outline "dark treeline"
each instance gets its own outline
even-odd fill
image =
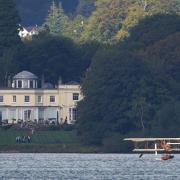
[[[79,12],[83,13],[83,6],[90,10],[88,14],[83,16],[77,16],[71,20],[64,12],[62,6],[52,3],[49,14],[40,28],[40,34],[34,37],[30,40],[21,41],[17,34],[18,24],[20,23],[20,19],[16,10],[13,0],[0,0],[0,83],[1,87],[7,85],[7,81],[16,73],[22,70],[28,70],[36,74],[40,77],[44,75],[46,81],[56,84],[60,76],[64,82],[73,81],[77,81],[82,83],[82,90],[85,98],[78,105],[79,112],[78,121],[76,126],[78,134],[83,143],[103,146],[106,151],[118,152],[123,150],[120,141],[121,138],[129,136],[178,136],[180,124],[180,35],[180,16],[176,12],[178,8],[176,5],[179,1],[175,0],[170,2],[167,0],[150,0],[147,7],[143,6],[142,1],[134,0],[130,1],[120,0],[103,0],[105,1],[97,0],[95,5],[93,1],[87,1],[89,4],[82,0],[79,7]]]
[[[47,16],[49,7],[52,2],[52,0],[15,0],[20,15],[22,20],[22,24],[28,26],[37,24],[40,25],[42,24],[45,17]],[[62,4],[65,10],[68,14],[75,12],[75,10],[78,4],[78,0],[56,0],[54,1],[58,3],[62,3]]]
[[[44,3],[39,2],[43,0],[33,0],[25,2],[24,0],[18,2],[18,7],[21,5],[24,9],[29,8],[28,13],[32,11],[33,7],[38,8],[31,14],[34,16],[22,15],[21,16],[22,19],[27,18],[29,19],[34,18],[34,23],[29,25],[38,24],[41,30],[47,31],[52,35],[60,36],[64,36],[71,39],[76,42],[81,43],[92,41],[96,41],[100,43],[107,44],[111,44],[116,43],[125,39],[130,36],[130,30],[137,25],[142,19],[150,17],[156,14],[180,14],[180,0],[127,0],[80,0],[76,4],[75,9],[71,11],[67,11],[66,7],[64,6],[65,2],[73,7],[73,3],[70,3],[71,0],[63,1],[57,0],[53,0],[43,1]],[[41,11],[47,11],[43,18],[41,15]],[[40,17],[42,19],[40,24],[38,22]],[[64,2],[60,4],[59,2]]]
[[[180,44],[180,16],[176,15],[165,15],[159,14],[142,20],[138,25],[131,30],[131,36],[125,41],[112,46],[105,46],[96,53],[92,60],[92,63],[83,81],[83,93],[85,97],[83,101],[79,103],[79,112],[78,131],[81,138],[84,143],[103,145],[106,151],[117,152],[123,150],[120,141],[121,138],[130,136],[149,137],[160,137],[164,136],[169,137],[175,137],[179,135],[180,121]]]
[[[86,70],[90,66],[91,59],[96,50],[99,45],[96,43],[87,43],[79,45],[75,43],[71,40],[66,38],[60,37],[53,37],[49,35],[43,34],[36,37],[31,41],[25,41],[21,48],[22,49],[18,52],[17,63],[18,67],[17,70],[19,71],[25,69],[30,71],[36,74],[40,77],[43,75],[46,81],[53,83],[54,85],[57,84],[59,78],[61,77],[64,83],[71,81],[75,81],[79,82],[84,75]]]
[[[48,11],[50,6],[53,1],[53,0],[15,0],[20,15],[22,20],[22,24],[26,26],[29,26],[37,24],[37,25],[41,25],[48,14]],[[86,17],[89,17],[94,10],[95,8],[95,0],[54,0],[54,2],[58,4],[59,3],[61,3],[66,13],[67,14],[71,17],[73,17],[78,14],[80,14]]]
[[[45,81],[50,82],[55,85],[57,84],[59,78],[61,78],[65,84],[66,82],[73,81],[80,82],[91,62],[91,59],[95,52],[96,52],[99,45],[98,43],[87,43],[79,45],[75,44],[72,40],[66,38],[60,37],[54,37],[47,35],[41,35],[38,37],[34,37],[34,39],[30,41],[25,41],[22,43],[17,44],[15,48],[7,50],[7,53],[5,52],[1,59],[1,63],[0,70],[1,68],[0,81],[0,86],[3,87],[7,86],[8,79],[10,79],[18,72],[23,70],[27,70],[36,74],[37,76],[45,78]]]

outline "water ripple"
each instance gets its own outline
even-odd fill
[[[146,155],[141,159],[138,158],[138,155],[118,154],[0,154],[0,180],[39,180],[80,180],[146,180],[180,180],[180,173],[179,169],[180,165],[180,155],[175,155],[175,159],[167,161],[159,161],[155,159],[154,155]]]

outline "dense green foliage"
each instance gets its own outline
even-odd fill
[[[99,45],[94,43],[78,45],[73,43],[70,39],[54,37],[48,36],[43,34],[37,37],[36,37],[31,41],[25,41],[24,48],[19,51],[18,63],[18,67],[17,67],[19,71],[25,69],[35,73],[40,77],[44,75],[46,81],[54,84],[55,86],[57,83],[59,78],[61,77],[64,83],[70,81],[75,81],[79,82],[84,73],[89,66],[93,55],[96,51],[96,50]],[[84,51],[84,48],[88,50]]]
[[[149,1],[131,0],[128,1],[124,0],[90,0],[88,1],[80,0],[75,13],[72,14],[74,16],[65,14],[61,6],[54,2],[50,8],[48,17],[44,21],[43,28],[46,24],[49,29],[50,34],[59,35],[59,36],[63,35],[76,41],[77,42],[96,41],[105,44],[109,44],[116,43],[120,40],[124,40],[130,36],[130,30],[138,24],[142,19],[150,17],[156,14],[174,14],[180,12],[180,0],[170,0],[172,1],[164,0],[147,0]],[[56,33],[52,32],[55,29]]]
[[[53,1],[49,11],[49,15],[48,16],[45,20],[44,24],[43,25],[43,30],[48,32],[52,35],[56,36],[60,35],[64,35],[66,31],[68,24],[68,18],[65,14],[61,4],[59,4],[59,6],[56,5],[54,1]]]
[[[76,9],[76,13],[84,16],[89,17],[91,14],[95,9],[95,0],[79,0],[79,1],[78,5]]]
[[[20,20],[18,14],[16,10],[14,1],[12,0],[0,0],[0,73],[1,71],[0,78],[0,86],[6,82],[8,78],[9,75],[14,72],[14,66],[15,64],[14,59],[16,52],[16,50],[20,44],[21,43],[20,39],[18,35],[19,21]]]
[[[106,46],[99,50],[94,58],[85,78],[83,82],[83,92],[85,97],[83,101],[79,103],[79,121],[78,125],[79,133],[85,143],[101,144],[106,143],[106,139],[119,135],[119,139],[124,136],[134,135],[141,136],[177,136],[180,125],[179,118],[180,98],[179,94],[180,86],[180,62],[179,58],[180,38],[180,17],[177,15],[155,15],[140,22],[131,32],[131,36],[125,41],[111,47]]]
[[[15,8],[15,5],[13,0],[5,0],[7,1],[1,0],[0,3],[0,20],[1,18],[0,25],[1,29],[0,34],[0,54],[1,56],[3,52],[2,51],[6,48],[12,47],[20,41],[20,39],[18,36],[18,26],[19,20],[20,20],[17,12]]]
[[[89,17],[87,25],[85,26],[85,30],[82,34],[82,39],[89,40],[96,40],[100,42],[107,43],[119,40],[123,40],[124,38],[129,36],[129,30],[136,25],[137,25],[140,20],[148,16],[151,16],[158,13],[163,13],[165,14],[178,12],[180,9],[180,2],[177,0],[167,1],[169,0],[150,0],[146,1],[134,0],[96,0],[96,9],[90,17]]]

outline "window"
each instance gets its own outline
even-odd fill
[[[16,102],[16,96],[13,96],[13,102]]]
[[[23,88],[28,88],[28,81],[26,80],[24,80],[23,84]]]
[[[18,81],[18,88],[22,88],[22,81]]]
[[[32,111],[30,110],[25,110],[24,113],[24,120],[26,121],[31,120],[31,115]]]
[[[7,115],[6,108],[1,108],[0,111],[0,119],[1,117],[0,121],[1,119],[3,121],[8,119]]]
[[[50,96],[50,102],[55,102],[55,96]]]
[[[46,116],[47,118],[53,120],[51,119],[56,119],[57,117],[57,108],[50,108],[50,107],[46,109]]]
[[[44,115],[45,111],[43,108],[39,108],[38,113],[38,118],[39,120],[43,120],[44,119]]]
[[[33,81],[31,79],[30,84],[30,88],[33,88]]]
[[[69,120],[72,121],[76,121],[77,119],[77,108],[69,108]]]
[[[4,97],[2,96],[0,96],[0,102],[3,102],[4,101]]]
[[[73,93],[73,100],[79,100],[79,93]]]
[[[38,96],[38,103],[42,103],[42,96]]]
[[[11,120],[16,119],[16,109],[10,109],[9,113],[9,117]]]
[[[30,97],[29,96],[25,96],[24,98],[24,102],[30,102]]]

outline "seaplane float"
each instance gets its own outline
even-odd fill
[[[140,153],[139,158],[141,158],[142,157],[144,153],[150,153],[154,152],[157,157],[158,153],[161,153],[162,155],[160,159],[163,160],[168,160],[174,158],[174,155],[171,154],[175,152],[180,152],[180,138],[126,138],[123,140],[128,141],[130,141],[134,143],[134,147],[133,152],[135,152]]]

